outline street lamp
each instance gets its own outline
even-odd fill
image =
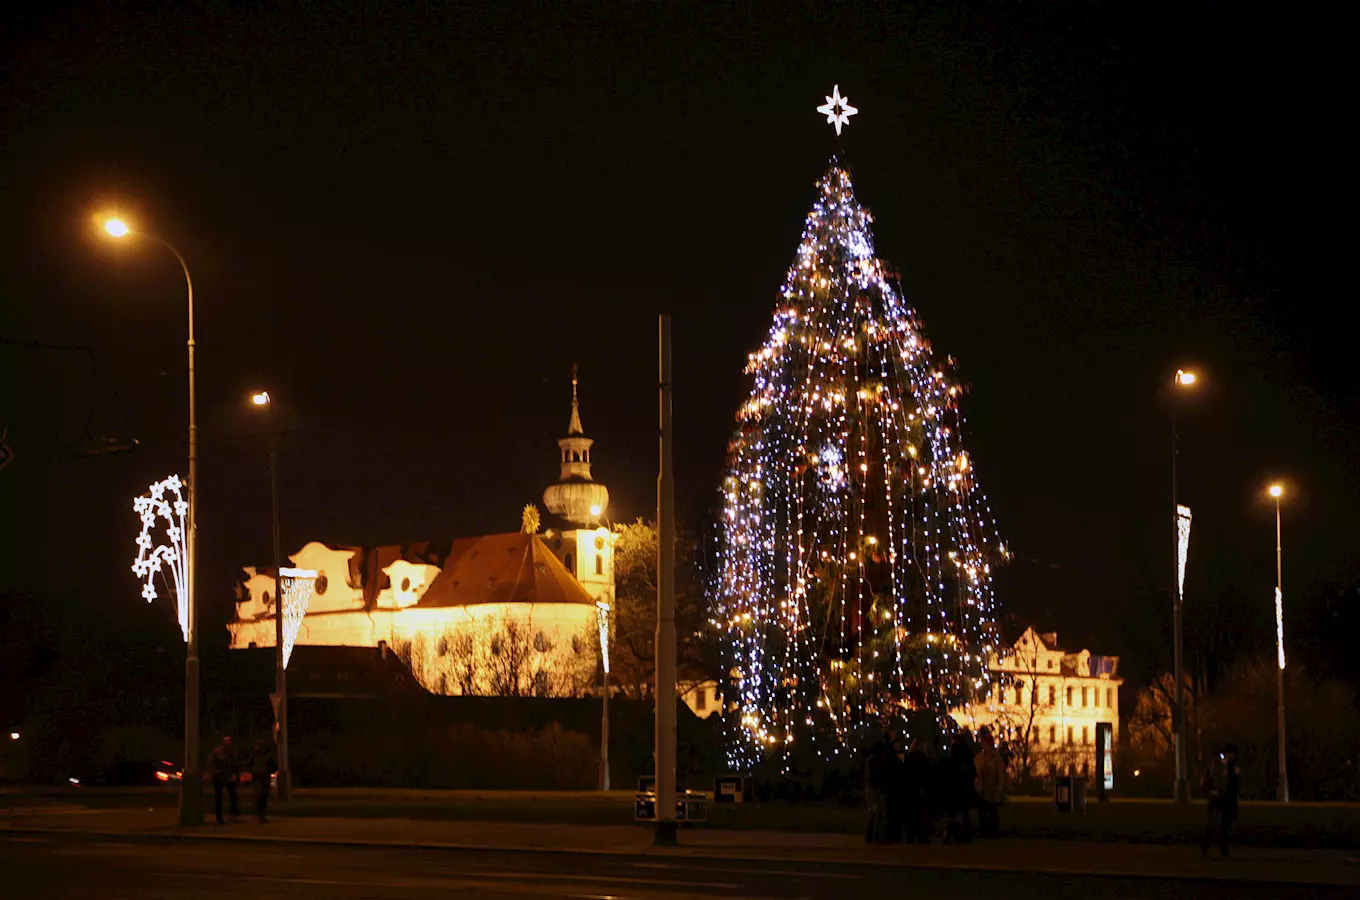
[[[291,796],[291,774],[288,749],[286,664],[284,648],[283,572],[278,507],[277,457],[279,434],[274,425],[272,398],[268,391],[258,391],[251,396],[251,404],[265,409],[271,434],[270,463],[272,534],[275,577],[275,596],[274,600],[276,651],[276,675],[275,702],[277,733],[278,767],[276,790],[278,802],[287,802]]]
[[[199,673],[196,592],[196,479],[197,449],[195,376],[195,343],[193,321],[193,286],[188,267],[181,253],[166,240],[150,234],[134,231],[123,218],[108,215],[102,222],[104,232],[112,238],[121,240],[130,236],[140,237],[158,244],[170,251],[181,266],[187,288],[188,332],[187,344],[189,417],[188,422],[188,451],[189,455],[187,499],[186,574],[186,659],[184,768],[181,781],[180,800],[180,825],[197,825],[202,823],[201,774],[199,756]]]
[[[1181,557],[1182,553],[1181,525],[1182,517],[1178,496],[1177,462],[1178,458],[1178,439],[1176,423],[1177,401],[1180,393],[1196,385],[1197,377],[1193,371],[1178,368],[1175,373],[1171,398],[1171,462],[1173,561],[1173,649],[1175,682],[1173,713],[1175,769],[1174,797],[1177,802],[1187,802],[1189,798],[1186,768],[1186,727],[1184,709],[1182,607],[1183,598]]]
[[[1284,681],[1285,655],[1283,643],[1282,572],[1281,506],[1284,489],[1280,483],[1269,485],[1268,495],[1275,500],[1276,522],[1276,558],[1277,582],[1274,594],[1277,646],[1277,695],[1278,771],[1277,796],[1280,802],[1289,802],[1286,759],[1285,685]]]

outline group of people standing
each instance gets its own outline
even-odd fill
[[[904,754],[901,744],[892,734],[870,746],[864,753],[864,782],[869,814],[865,840],[870,843],[930,843],[939,819],[945,819],[944,842],[963,843],[973,840],[972,811],[976,809],[979,837],[998,837],[1000,832],[999,811],[1006,787],[1006,764],[988,729],[982,729],[976,745],[965,731],[956,732],[941,754],[933,754],[919,741],[913,741]]]
[[[216,820],[218,824],[224,823],[224,792],[229,800],[230,813],[234,818],[239,816],[238,784],[243,773],[248,773],[255,793],[257,819],[262,823],[267,821],[267,811],[272,777],[277,770],[277,758],[273,744],[263,738],[255,740],[252,750],[245,754],[238,754],[231,736],[224,736],[221,743],[208,756],[208,770],[211,776],[214,793]]]

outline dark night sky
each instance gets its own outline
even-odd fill
[[[0,346],[0,423],[19,458],[0,474],[0,589],[41,589],[136,632],[167,628],[170,610],[146,611],[131,573],[134,493],[184,462],[183,287],[172,258],[151,246],[108,246],[93,235],[91,213],[113,203],[182,249],[197,283],[204,643],[221,642],[235,565],[269,560],[267,455],[244,395],[261,384],[277,395],[291,428],[283,460],[285,541],[392,542],[516,529],[521,507],[555,477],[555,440],[567,422],[570,363],[581,363],[583,416],[616,520],[653,513],[655,465],[655,315],[675,315],[679,496],[693,525],[712,504],[748,352],[759,345],[832,143],[815,107],[836,82],[860,109],[842,144],[861,198],[876,214],[878,254],[895,263],[937,349],[955,356],[968,382],[971,447],[1004,535],[1020,557],[999,583],[1009,612],[1066,634],[1065,643],[1123,655],[1134,679],[1166,660],[1171,560],[1168,411],[1159,384],[1177,364],[1194,363],[1206,378],[1183,414],[1182,498],[1196,509],[1187,600],[1192,655],[1209,653],[1208,628],[1234,649],[1269,652],[1274,523],[1258,489],[1277,473],[1294,489],[1285,517],[1290,638],[1325,663],[1323,585],[1357,576],[1357,386],[1344,310],[1354,177],[1338,134],[1345,97],[1335,22],[1184,4],[1166,8],[1010,2],[974,6],[769,6],[535,5],[454,12],[390,4],[265,14],[243,5],[44,4],[6,13],[0,96],[0,337],[94,347],[94,378],[83,354]],[[88,414],[90,434],[139,437],[138,453],[90,459],[48,459],[81,438]]]

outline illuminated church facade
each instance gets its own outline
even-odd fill
[[[615,586],[612,533],[601,525],[608,501],[608,489],[592,477],[590,454],[592,443],[581,426],[575,371],[568,434],[559,440],[560,476],[544,493],[544,505],[567,526],[538,533],[538,511],[526,507],[520,532],[365,548],[308,543],[288,557],[294,567],[317,572],[312,594],[294,644],[386,648],[400,655],[427,691],[451,695],[580,696],[597,691],[601,656],[605,654]],[[277,584],[273,571],[247,567],[237,587],[236,617],[227,625],[232,649],[275,646]]]

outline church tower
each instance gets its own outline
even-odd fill
[[[604,525],[609,496],[607,487],[593,479],[591,468],[591,449],[594,441],[584,434],[579,411],[577,368],[574,364],[572,378],[573,397],[567,435],[559,440],[560,462],[559,481],[545,489],[543,500],[548,510],[565,522],[566,528],[555,536],[551,529],[544,535],[547,545],[583,587],[597,602],[612,605],[614,591],[613,534]]]
[[[559,481],[545,490],[543,500],[549,511],[576,526],[598,524],[604,515],[608,502],[608,490],[604,485],[594,481],[591,472],[590,451],[594,441],[584,435],[579,412],[577,368],[573,365],[572,387],[573,391],[572,404],[567,436],[558,440],[561,456]]]

